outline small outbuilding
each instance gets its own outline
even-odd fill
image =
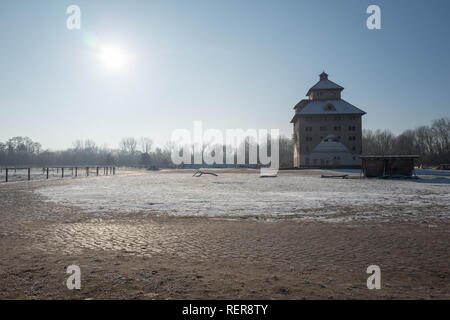
[[[440,170],[450,170],[450,164],[440,164],[437,169]]]
[[[420,157],[417,155],[372,155],[368,156],[361,156],[362,164],[362,170],[365,177],[402,177],[400,176],[411,177],[414,173],[414,161]]]

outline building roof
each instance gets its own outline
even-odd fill
[[[303,99],[295,105],[294,108],[295,109],[297,110],[302,108],[311,100],[305,99]]]
[[[323,71],[321,75],[320,73],[320,79],[314,86],[309,89],[306,95],[309,96],[312,91],[321,90],[330,90],[328,89],[342,91],[344,88],[333,82],[329,80],[328,81],[328,76],[329,75],[324,72]]]
[[[349,153],[349,151],[347,147],[337,139],[334,135],[331,134],[327,136],[313,149],[311,154],[318,153]]]
[[[340,99],[321,100],[323,99],[304,99],[297,103],[294,108],[295,110],[295,114],[290,123],[294,123],[296,118],[303,115],[340,115],[344,114],[363,115],[367,113],[344,100],[339,98]],[[328,79],[328,75],[324,71],[320,76],[320,80],[308,91],[307,96],[314,90],[327,90],[329,89],[342,91],[344,88],[329,80]]]
[[[361,159],[405,159],[410,158],[414,159],[416,158],[420,158],[420,156],[418,155],[368,155],[364,156],[360,156]]]
[[[338,90],[342,91],[344,88],[333,82],[327,79],[325,80],[321,80],[317,82],[314,86],[309,89],[306,95],[309,96],[312,91],[320,90],[324,90],[331,89]]]
[[[338,100],[311,100],[300,110],[296,112],[296,114],[303,115],[313,115],[336,114],[352,114],[363,115],[367,113],[344,100],[340,99]]]

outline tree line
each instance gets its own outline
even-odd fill
[[[450,164],[450,118],[442,118],[432,121],[431,126],[420,126],[414,129],[407,129],[397,136],[388,130],[363,130],[362,141],[364,155],[420,155],[419,162],[424,165],[429,165]]]
[[[163,148],[157,147],[154,148],[152,139],[147,137],[138,138],[130,137],[124,138],[120,141],[118,150],[99,146],[92,140],[78,140],[73,143],[73,147],[60,151],[44,150],[40,143],[32,141],[30,138],[17,136],[9,139],[5,142],[0,142],[0,166],[6,167],[9,166],[34,166],[38,167],[53,166],[91,166],[95,165],[104,166],[121,166],[140,167],[173,168],[177,167],[171,161],[172,143],[167,143]],[[280,152],[280,164],[285,167],[292,166],[293,150],[292,140],[285,137],[281,137],[279,146]],[[246,141],[246,150],[248,154],[248,141]],[[224,149],[224,159],[226,156],[225,147]]]
[[[148,138],[137,139],[132,137],[122,139],[118,149],[113,149],[103,146],[99,146],[92,140],[78,140],[73,143],[73,147],[59,151],[44,150],[40,143],[32,141],[29,137],[18,137],[9,138],[6,142],[0,142],[0,166],[35,166],[39,167],[52,166],[91,166],[95,165],[104,166],[141,166],[172,167],[169,147],[159,148],[159,147],[152,149],[152,140]]]
[[[167,143],[163,148],[153,146],[153,139],[146,137],[140,138],[128,137],[121,140],[119,144],[119,148],[113,149],[98,145],[92,140],[78,140],[74,142],[72,147],[61,151],[54,151],[43,149],[41,144],[27,137],[13,137],[4,142],[0,142],[0,166],[35,166],[39,167],[52,166],[76,166],[107,165],[141,167],[175,168],[171,160],[171,144]],[[435,119],[430,126],[423,126],[405,131],[398,135],[386,130],[364,130],[362,136],[363,154],[367,155],[412,154],[420,155],[420,162],[425,165],[435,165],[445,163],[450,163],[450,118]],[[293,142],[291,138],[281,136],[279,147],[279,157],[280,167],[293,167]]]

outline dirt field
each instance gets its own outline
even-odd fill
[[[270,216],[262,215],[175,216],[162,213],[162,209],[153,210],[122,211],[107,207],[100,215],[87,211],[71,202],[51,201],[39,191],[43,188],[80,188],[86,183],[97,183],[116,177],[92,177],[76,179],[4,183],[0,185],[0,299],[264,299],[450,299],[450,229],[446,211],[449,203],[429,203],[417,210],[425,215],[416,219],[353,219],[336,222],[308,219],[299,219],[291,215]],[[65,267],[74,264],[81,267],[82,290],[67,290]],[[381,290],[368,290],[366,286],[366,269],[371,263],[381,267]],[[339,213],[334,217],[347,216],[355,207],[334,207]],[[318,174],[304,171],[294,174],[307,176]],[[111,195],[107,190],[103,190],[104,197]],[[395,210],[402,211],[400,204]]]

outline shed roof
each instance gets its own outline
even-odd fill
[[[414,159],[416,158],[420,158],[420,156],[418,155],[368,155],[364,156],[360,156],[361,159],[406,159],[410,158]]]

